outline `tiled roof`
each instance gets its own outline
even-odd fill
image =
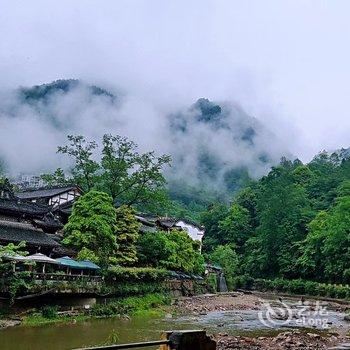
[[[0,220],[0,241],[5,242],[9,242],[18,243],[24,241],[29,245],[41,246],[48,247],[58,247],[61,245],[46,234],[40,230],[34,228],[32,225],[24,223],[19,223]]]
[[[176,220],[171,218],[159,218],[157,221],[158,224],[163,227],[167,228],[171,228],[175,226],[176,222]]]
[[[33,190],[29,190],[24,192],[18,192],[15,194],[18,198],[23,199],[24,199],[45,198],[50,197],[78,188],[77,186],[73,185],[70,185],[66,186],[61,186],[46,188],[37,189]]]
[[[57,256],[64,256],[75,257],[77,255],[77,251],[74,251],[76,250],[60,245],[62,246],[55,247],[53,250],[54,255]]]
[[[155,226],[155,221],[152,221],[144,217],[137,214],[136,216],[135,214],[135,217],[137,220],[138,221],[144,225],[149,226]]]
[[[27,202],[23,202],[17,199],[0,199],[0,212],[5,212],[11,214],[27,214],[37,216],[42,216],[46,214],[49,210],[48,206],[40,205],[35,203]]]

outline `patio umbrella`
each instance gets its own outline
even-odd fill
[[[42,272],[45,273],[45,267],[46,263],[53,264],[61,264],[54,259],[53,259],[41,253],[38,253],[25,257],[25,260],[30,261],[38,262],[39,263],[43,263],[43,268]]]
[[[14,273],[16,268],[16,263],[19,262],[27,261],[26,258],[26,257],[16,254],[4,253],[0,258],[5,259],[11,261],[13,270]]]
[[[27,260],[26,257],[16,254],[5,254],[0,257],[8,260],[21,261],[25,261]]]

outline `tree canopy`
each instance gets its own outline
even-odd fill
[[[92,190],[79,198],[73,206],[73,210],[68,222],[64,228],[65,233],[63,243],[78,250],[79,252],[78,257],[83,258],[88,258],[93,261],[97,262],[106,267],[109,262],[109,258],[114,256],[117,248],[117,241],[114,229],[116,224],[116,213],[111,196],[103,192]]]
[[[164,168],[170,164],[171,158],[167,155],[156,156],[154,152],[138,153],[136,144],[124,137],[105,134],[102,139],[101,144],[102,150],[100,155],[98,151],[98,143],[94,141],[88,141],[83,135],[68,135],[68,145],[58,147],[58,153],[66,155],[73,160],[73,164],[67,176],[59,167],[53,174],[45,174],[41,176],[48,185],[60,185],[72,182],[78,185],[85,191],[93,189],[108,193],[117,205],[126,205],[154,211],[158,210],[167,203],[166,181],[163,172]]]
[[[348,283],[350,279],[350,234],[350,158],[341,158],[338,153],[330,154],[322,152],[307,165],[298,160],[292,161],[284,159],[265,176],[255,182],[250,182],[247,187],[236,194],[230,206],[222,204],[209,207],[200,217],[207,230],[204,242],[204,251],[208,252],[217,251],[218,247],[228,244],[238,255],[241,262],[237,273],[258,277],[304,278],[324,282]]]

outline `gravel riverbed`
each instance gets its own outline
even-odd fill
[[[328,349],[342,344],[342,349],[350,348],[350,339],[348,335],[350,327],[350,322],[346,320],[346,312],[350,308],[350,304],[334,301],[323,301],[304,298],[302,301],[297,297],[258,293],[233,292],[235,293],[201,295],[188,298],[180,298],[174,301],[175,307],[182,323],[186,319],[190,322],[196,323],[199,327],[207,330],[217,342],[218,350],[239,349],[251,350],[256,349]],[[266,304],[272,310],[272,314],[267,317],[271,324],[261,321],[261,315],[266,315]],[[322,319],[323,323],[311,322],[317,317]],[[286,307],[290,313],[284,313]]]

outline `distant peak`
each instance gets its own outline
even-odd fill
[[[204,98],[199,98],[193,106],[193,108],[197,110],[201,113],[201,118],[200,116],[199,120],[207,121],[211,121],[212,117],[221,114],[222,110],[220,106],[219,105],[212,102],[208,99]]]
[[[58,92],[59,91],[65,93],[69,92],[80,86],[86,88],[94,95],[104,95],[109,97],[114,100],[115,96],[108,91],[102,88],[98,87],[94,85],[90,85],[78,79],[60,79],[50,83],[32,86],[33,87],[20,88],[19,91],[20,97],[27,102],[40,100],[45,99]]]

